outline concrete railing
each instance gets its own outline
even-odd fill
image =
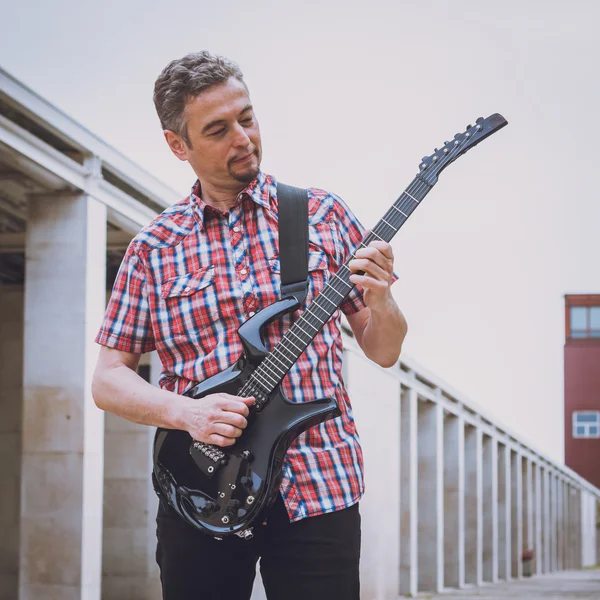
[[[523,577],[529,572],[540,574],[592,565],[597,563],[596,517],[600,491],[571,470],[543,455],[415,362],[404,358],[393,369],[381,369],[365,358],[352,339],[347,336],[344,371],[364,450],[368,490],[360,505],[363,518],[362,571],[362,596],[370,600],[391,598]]]

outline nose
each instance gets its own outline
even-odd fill
[[[235,127],[234,134],[234,140],[233,142],[236,147],[246,147],[251,144],[250,139],[246,132],[245,128],[238,123],[237,123]]]

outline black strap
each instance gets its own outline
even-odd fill
[[[293,187],[277,182],[279,233],[279,242],[281,293],[282,298],[288,296],[293,295],[300,303],[304,301],[308,291],[308,196],[306,190]]]

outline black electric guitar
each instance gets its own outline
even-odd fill
[[[288,330],[271,352],[267,352],[261,340],[261,328],[268,323],[300,307],[295,297],[285,297],[262,310],[241,325],[238,332],[244,351],[234,365],[194,386],[185,395],[199,400],[206,395],[221,392],[243,397],[254,396],[255,403],[250,410],[247,427],[232,447],[220,447],[196,441],[185,431],[157,429],[153,454],[155,483],[158,492],[187,523],[218,538],[234,534],[246,539],[252,536],[252,524],[261,523],[265,512],[274,500],[280,483],[282,463],[289,446],[298,435],[314,425],[340,415],[336,400],[329,398],[303,403],[290,403],[279,386],[283,378],[340,305],[354,286],[349,279],[351,272],[346,262],[330,279],[326,286]],[[498,113],[485,119],[481,118],[430,156],[423,158],[417,176],[362,242],[361,248],[376,240],[390,241],[435,184],[441,171],[461,155],[506,125],[507,121]]]

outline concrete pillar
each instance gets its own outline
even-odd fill
[[[524,496],[523,507],[523,542],[522,551],[529,551],[534,549],[534,499],[533,492],[534,488],[533,483],[533,466],[531,460],[527,458],[523,458],[524,462],[523,477],[523,492]]]
[[[558,551],[557,570],[561,571],[564,570],[564,517],[563,488],[564,484],[563,480],[559,478],[557,481],[557,545]]]
[[[482,433],[478,428],[468,425],[465,429],[465,583],[470,584],[480,585],[482,581],[482,535],[483,531],[482,524]]]
[[[497,482],[498,478],[497,439],[483,435],[483,442],[483,558],[483,572],[482,576],[484,581],[493,582],[498,580],[498,489]]]
[[[510,448],[503,444],[499,444],[498,453],[498,575],[500,579],[510,580],[511,576],[511,473]]]
[[[551,487],[551,537],[552,541],[551,548],[551,572],[556,572],[558,565],[558,500],[557,477],[555,473],[552,473],[550,481]]]
[[[562,485],[562,503],[563,507],[562,520],[563,537],[562,535],[563,553],[563,569],[566,570],[570,568],[569,545],[569,486],[567,482],[563,480]]]
[[[550,495],[550,472],[545,468],[543,472],[543,573],[550,573],[551,540],[550,511],[551,502]]]
[[[418,549],[418,591],[442,591],[444,585],[443,578],[443,529],[444,525],[443,498],[443,406],[431,402],[420,402],[418,408],[418,538],[419,542]]]
[[[368,492],[361,501],[362,535],[361,588],[364,595],[375,600],[398,596],[399,592],[400,542],[400,495],[406,485],[401,479],[401,440],[399,434],[401,414],[401,391],[398,379],[385,373],[365,357],[354,352],[347,352],[344,360],[347,365],[347,384],[350,397],[353,401],[354,416],[359,425],[364,456],[366,483]],[[377,409],[374,410],[373,398],[377,398]],[[252,598],[261,598],[260,592]],[[385,413],[385,419],[380,418]]]
[[[105,419],[105,454],[104,487],[102,600],[157,600],[161,598],[159,574],[155,559],[156,539],[156,512],[158,501],[152,487],[150,474],[152,469],[151,451],[155,428],[136,424],[107,413]],[[156,386],[161,362],[156,363],[157,353],[143,355],[138,372]],[[149,377],[145,376],[149,366]]]
[[[512,496],[511,509],[511,574],[513,578],[522,578],[522,573],[523,526],[522,475],[522,457],[519,453],[511,451],[511,492]]]
[[[403,390],[401,406],[401,487],[400,509],[401,513],[400,538],[400,594],[416,596],[418,583],[418,479],[418,450],[417,445],[418,403],[417,392],[413,389]]]
[[[24,298],[23,285],[1,285],[0,290],[0,379],[2,386],[0,410],[0,480],[2,487],[0,494],[0,528],[2,535],[0,558],[0,598],[18,598],[19,550],[19,530],[21,471],[22,387],[23,357],[23,302]]]
[[[464,418],[447,413],[445,418],[444,427],[444,540],[444,555],[445,559],[444,580],[445,587],[460,588],[464,586],[464,550],[465,546],[464,529]]]
[[[538,575],[542,574],[543,552],[543,525],[542,509],[543,505],[542,498],[542,471],[540,465],[536,463],[534,467],[535,505],[535,571]]]
[[[103,412],[97,409],[91,396],[91,379],[98,351],[94,338],[103,315],[105,300],[106,207],[85,195],[55,196],[30,198],[26,244],[26,261],[22,484],[20,570],[20,598],[30,600],[57,598],[64,600],[99,600],[101,581],[102,506],[103,488]]]

